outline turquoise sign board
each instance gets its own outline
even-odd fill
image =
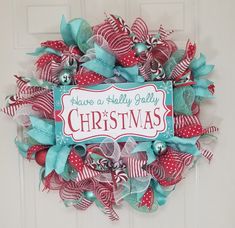
[[[74,86],[61,86],[54,89],[55,123],[56,139],[57,143],[65,144],[69,145],[79,143],[98,143],[102,141],[106,138],[110,138],[119,142],[126,141],[128,137],[132,137],[137,141],[146,141],[158,139],[166,139],[172,137],[174,133],[173,116],[173,94],[172,83],[169,81],[164,82],[134,83],[102,84],[85,88]]]

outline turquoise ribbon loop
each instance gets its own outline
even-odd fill
[[[190,64],[190,68],[194,70],[199,68],[203,66],[204,64],[205,66],[206,60],[205,55],[201,53],[200,52],[200,57],[198,58],[194,58]]]
[[[186,86],[182,87],[174,88],[173,101],[174,111],[178,113],[181,113],[185,115],[192,115],[192,110],[191,112],[192,105],[195,99],[195,90],[190,86]]]
[[[154,191],[154,196],[155,200],[160,206],[165,204],[167,200],[167,198],[171,191],[167,191],[163,189],[161,185],[155,180],[152,180],[151,183],[151,185]]]
[[[195,89],[195,94],[197,97],[204,98],[213,98],[213,91],[212,93],[209,89],[210,86],[214,86],[214,83],[211,81],[207,79],[195,79],[196,84],[194,86],[193,84],[194,91]]]
[[[205,56],[201,53],[199,58],[197,60],[196,58],[191,62],[190,67],[192,69],[194,77],[197,78],[201,76],[205,76],[209,74],[209,73],[213,71],[214,67],[214,65],[208,65],[206,64],[206,60]]]
[[[152,188],[154,192],[154,203],[155,207],[157,207],[157,205],[161,206],[165,204],[167,202],[167,198],[169,194],[170,194],[172,190],[166,190],[159,184],[157,180],[152,179],[150,183],[150,185]],[[141,199],[145,193],[145,191],[139,193],[137,193],[136,196],[137,201],[141,201]]]
[[[213,96],[211,92],[206,88],[195,87],[194,90],[195,88],[195,93],[197,97],[204,98],[213,98]]]
[[[113,77],[114,74],[113,69],[114,71],[115,61],[115,56],[109,52],[99,46],[95,43],[94,45],[96,56],[96,58],[88,61],[81,65],[88,69],[101,75],[102,75],[107,78]]]
[[[124,67],[119,66],[115,67],[116,70],[119,75],[128,81],[133,82],[144,82],[144,78],[143,77],[139,75],[139,70],[136,64],[135,66],[129,67],[124,68]]]
[[[166,140],[167,145],[178,151],[179,151],[192,154],[194,156],[200,156],[201,154],[196,145],[197,140],[198,142],[199,137],[187,138],[172,137],[172,138]]]
[[[194,156],[200,156],[201,154],[196,145],[196,143],[199,138],[200,137],[186,138],[173,137],[169,139],[167,139],[163,142],[167,143],[167,147],[168,146],[178,151],[179,151],[192,154]],[[140,152],[145,152],[148,158],[147,164],[149,164],[156,160],[157,154],[154,153],[152,145],[153,145],[153,142],[142,142],[138,144],[137,144],[135,148],[131,151],[132,154]]]
[[[78,154],[82,157],[86,155],[86,145],[84,144],[76,144],[74,147],[74,148]]]
[[[196,85],[193,85],[193,87],[195,87],[208,88],[210,85],[215,84],[213,82],[207,79],[198,79],[200,80],[196,79],[195,78]]]
[[[87,41],[92,35],[92,29],[91,27],[84,19],[80,18],[74,19],[70,21],[67,24],[65,17],[63,16],[61,21],[60,30],[62,37],[64,41],[67,45],[77,45],[82,52],[84,53],[90,48],[88,44],[87,45]]]
[[[54,126],[54,122],[46,120],[41,119],[35,116],[30,116],[30,120],[32,125],[32,128],[29,130],[27,132],[28,135],[39,143],[45,145],[54,145],[55,143],[55,137]]]
[[[195,94],[197,97],[208,98],[213,98],[213,94],[209,89],[209,87],[214,85],[215,84],[211,81],[206,79],[195,79],[196,84],[194,86],[193,84],[194,91],[195,89]]]
[[[172,137],[163,141],[167,144],[167,146],[172,148],[175,150],[183,152],[192,154],[194,156],[200,156],[201,154],[196,145],[197,140],[198,142],[199,137],[187,138]],[[145,152],[148,158],[147,164],[149,164],[156,160],[156,159],[158,155],[154,153],[153,148],[153,142],[142,142],[138,144],[137,144],[135,148],[133,149],[131,153],[134,154],[140,152]]]
[[[152,148],[152,142],[142,142],[136,145],[136,146],[132,152],[131,152],[132,154],[140,152],[145,152],[147,156],[148,160],[147,159],[147,164],[149,164],[156,160],[156,156]]]
[[[66,165],[67,159],[71,149],[67,146],[55,145],[51,147],[50,147],[47,153],[46,157],[45,172],[45,176],[46,176],[52,172],[54,170],[57,172],[55,173],[61,174],[63,173]]]
[[[107,51],[95,43],[94,45],[95,53],[96,57],[93,59],[86,62],[82,64],[82,66],[107,78],[109,78],[113,77],[115,73],[122,77],[128,81],[133,82],[144,82],[144,77],[140,76],[138,72],[139,70],[137,65],[130,67],[123,67],[119,66],[115,67],[115,63],[116,59],[114,55],[111,53]]]
[[[30,55],[34,56],[38,56],[46,53],[50,54],[54,54],[58,56],[61,56],[61,53],[60,52],[48,47],[41,47],[37,48],[33,53],[27,53]]]
[[[28,79],[28,83],[30,86],[39,87],[52,90],[55,86],[56,85],[48,81],[40,80],[39,80],[35,78],[26,78]]]

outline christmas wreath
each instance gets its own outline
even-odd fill
[[[82,18],[72,20],[67,23],[63,16],[60,28],[62,40],[49,41],[43,42],[31,55],[36,56],[36,72],[33,77],[15,76],[17,88],[16,94],[6,98],[6,107],[2,108],[3,112],[12,117],[22,129],[22,134],[16,138],[15,142],[21,155],[28,160],[35,160],[40,167],[40,177],[45,189],[52,190],[58,190],[61,198],[66,206],[72,206],[80,210],[85,210],[94,203],[112,220],[119,220],[114,208],[125,200],[134,208],[143,212],[152,212],[165,203],[169,194],[182,179],[185,171],[192,167],[200,157],[204,157],[210,161],[213,155],[211,151],[203,145],[203,139],[212,138],[212,134],[218,130],[215,126],[202,126],[199,116],[201,102],[214,96],[214,86],[213,82],[205,78],[213,69],[214,65],[208,65],[203,54],[196,58],[196,45],[188,40],[185,49],[179,49],[169,37],[173,31],[166,31],[161,25],[156,34],[150,34],[147,25],[141,18],[137,18],[130,28],[121,17],[109,14],[102,23],[92,27]],[[101,115],[99,109],[95,110],[94,99],[105,93],[109,97],[105,100],[109,103]],[[129,126],[131,120],[134,126],[132,134],[125,133],[125,137],[109,137],[109,134],[102,134],[117,128],[116,134]],[[132,103],[128,98],[134,93],[138,113],[134,113]],[[79,114],[80,110],[86,109],[89,105],[93,108],[90,115]],[[159,131],[149,138],[145,137],[157,126]],[[90,126],[86,125],[90,121],[93,121],[93,127],[97,132],[91,134]],[[71,107],[77,107],[67,113],[68,107],[65,99],[69,99]],[[130,108],[128,113],[120,113],[124,104]],[[154,112],[147,111],[147,107],[155,107]],[[68,125],[73,132],[65,134]],[[63,115],[67,115],[68,122],[63,121]],[[122,91],[118,100],[114,96]],[[112,113],[109,108],[118,107]],[[102,99],[98,105],[102,109]],[[70,97],[77,91],[77,96]],[[89,127],[86,133],[83,128]],[[80,121],[82,125],[78,125],[76,121]],[[84,119],[92,117],[92,120]],[[140,118],[144,119],[141,123]]]

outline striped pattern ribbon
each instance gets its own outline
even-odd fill
[[[184,171],[185,167],[190,165],[191,164],[193,159],[193,155],[191,154],[181,152],[173,150],[172,148],[168,147],[166,153],[162,154],[152,163],[146,166],[146,171],[152,175],[155,179],[157,179],[160,184],[165,187],[173,185],[179,182],[182,178],[182,172]]]
[[[202,147],[200,142],[198,140],[196,144],[203,157],[205,157],[210,163],[212,159],[213,158],[213,154],[210,150],[203,148]]]
[[[130,157],[128,158],[127,159],[128,175],[130,178],[145,177],[149,175],[143,168],[143,167],[147,162],[146,160],[142,160]]]
[[[17,80],[17,93],[16,95],[11,97],[8,106],[4,107],[2,110],[3,112],[12,117],[14,117],[18,109],[23,106],[28,104],[32,105],[32,109],[35,111],[39,111],[45,118],[53,119],[53,109],[54,111],[53,102],[53,95],[52,91],[47,89],[35,86],[31,86],[27,80],[21,77],[16,76]]]
[[[80,181],[95,177],[96,176],[100,174],[100,172],[92,169],[90,168],[86,165],[85,164],[83,170],[78,172],[77,181]]]
[[[175,122],[174,126],[176,131],[177,130],[183,128],[186,126],[197,124],[197,125],[201,125],[200,121],[198,117],[194,115],[190,116],[182,115],[177,115],[179,116],[175,116],[174,120]]]
[[[172,72],[170,77],[175,81],[181,80],[179,79],[184,76],[184,72],[188,69],[190,64],[193,59],[196,52],[196,45],[191,43],[189,40],[186,46],[185,55],[181,61],[176,65]]]

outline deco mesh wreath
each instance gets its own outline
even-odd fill
[[[212,97],[214,92],[214,83],[204,78],[213,70],[214,65],[207,65],[204,54],[195,59],[196,45],[188,41],[184,50],[178,49],[175,43],[167,37],[174,31],[167,32],[161,25],[156,34],[149,34],[147,26],[141,18],[137,18],[130,28],[120,16],[108,15],[104,22],[92,27],[83,19],[75,19],[68,22],[62,17],[61,28],[62,40],[43,42],[32,55],[37,56],[35,77],[16,76],[17,91],[15,95],[6,97],[6,106],[1,110],[16,120],[19,125],[23,126],[23,137],[17,137],[16,144],[21,155],[29,160],[35,160],[41,167],[40,176],[46,190],[58,190],[61,198],[66,206],[72,206],[83,211],[94,203],[112,220],[117,220],[118,216],[113,208],[125,200],[134,208],[143,212],[152,212],[165,203],[168,195],[182,179],[184,171],[193,165],[202,155],[210,161],[213,154],[202,146],[201,140],[219,129],[213,126],[203,127],[199,119],[200,103],[206,99]]]

